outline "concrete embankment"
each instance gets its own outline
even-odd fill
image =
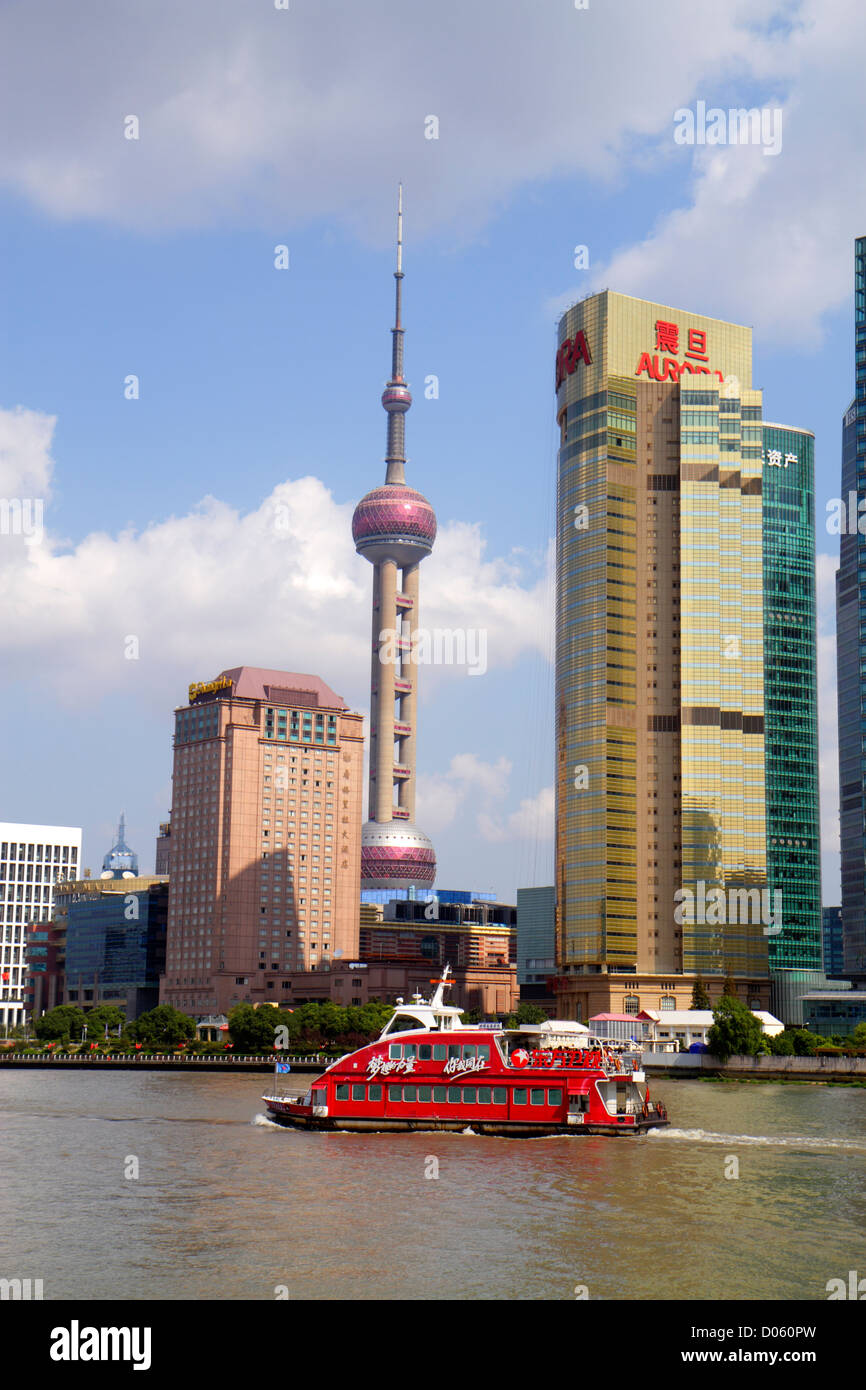
[[[731,1056],[725,1064],[711,1054],[648,1052],[643,1055],[643,1064],[647,1074],[672,1078],[718,1077],[734,1080],[800,1081],[849,1083],[856,1082],[866,1083],[866,1057],[822,1056]]]
[[[169,1054],[134,1057],[77,1056],[67,1057],[62,1056],[52,1057],[0,1053],[0,1067],[7,1069],[28,1069],[37,1068],[53,1070],[132,1070],[153,1069],[196,1072],[227,1072],[236,1071],[274,1073],[274,1058],[240,1054],[229,1058],[211,1057],[185,1057]],[[322,1057],[280,1058],[290,1063],[292,1075],[317,1075],[334,1059]]]

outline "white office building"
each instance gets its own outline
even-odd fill
[[[55,883],[66,879],[79,877],[80,869],[82,832],[80,828],[59,826],[0,823],[0,1035],[5,1036],[9,1028],[24,1023],[24,942],[27,923],[49,921],[53,913]]]

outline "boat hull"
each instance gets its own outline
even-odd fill
[[[463,1118],[459,1119],[439,1119],[428,1116],[402,1119],[354,1118],[347,1116],[317,1116],[299,1111],[289,1105],[265,1099],[270,1120],[285,1126],[317,1131],[334,1132],[339,1131],[373,1133],[402,1132],[451,1132],[462,1133],[468,1130],[480,1135],[519,1138],[546,1137],[558,1135],[574,1136],[583,1134],[624,1135],[642,1134],[669,1124],[669,1119],[660,1117],[622,1116],[608,1123],[594,1122],[575,1123],[541,1122],[532,1124],[515,1121]]]

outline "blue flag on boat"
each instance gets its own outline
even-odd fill
[[[277,1062],[276,1065],[276,1073],[286,1073],[290,1072],[291,1068],[289,1063]]]

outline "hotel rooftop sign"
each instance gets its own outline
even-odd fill
[[[738,391],[752,389],[751,332],[750,328],[605,290],[572,306],[560,320],[556,371],[557,391],[562,393],[560,406],[605,388],[609,376],[674,383],[706,377],[707,385],[719,390],[726,381]]]
[[[198,697],[217,693],[223,690],[232,690],[233,683],[230,678],[223,676],[206,683],[191,683],[188,688],[189,702],[193,703]]]

